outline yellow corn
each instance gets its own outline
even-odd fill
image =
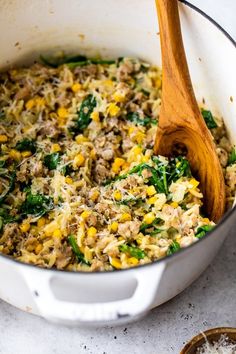
[[[116,232],[118,230],[118,226],[119,226],[118,222],[115,221],[111,223],[110,227],[110,231],[112,232]]]
[[[170,206],[174,207],[172,208],[177,208],[178,207],[178,203],[176,202],[172,202],[171,204],[170,202]]]
[[[96,228],[92,226],[93,227],[89,227],[89,230],[88,228],[87,233],[88,237],[95,237],[97,233],[97,229]]]
[[[57,229],[53,231],[53,237],[57,238],[61,238],[62,237],[62,233],[60,229]]]
[[[96,151],[97,150],[93,149],[90,151],[90,155],[91,159],[95,160],[96,158]]]
[[[10,149],[9,156],[9,157],[15,160],[20,160],[21,158],[21,153],[18,151],[14,149],[12,149],[11,151]]]
[[[68,110],[66,108],[62,107],[60,107],[59,109],[58,107],[57,113],[59,117],[60,118],[67,118],[68,116]]]
[[[157,78],[155,81],[155,85],[159,90],[161,88],[162,84],[161,78]]]
[[[120,168],[124,165],[125,161],[123,158],[115,158],[115,159],[112,165],[112,170],[114,173],[118,173],[120,170]]]
[[[150,197],[154,195],[155,193],[156,195],[156,190],[154,186],[152,185],[150,186],[148,186],[146,190],[148,196]]]
[[[4,143],[7,142],[8,138],[7,135],[2,135],[1,133],[0,138],[0,143]]]
[[[119,220],[120,222],[124,222],[132,220],[131,219],[131,215],[128,213],[124,213],[120,216]]]
[[[77,144],[81,144],[81,143],[89,141],[87,140],[89,139],[81,134],[77,136],[76,135],[75,141],[76,139]]]
[[[59,144],[57,143],[53,144],[52,143],[51,151],[52,153],[61,151],[61,148]]]
[[[122,263],[121,265],[121,261],[117,258],[115,257],[111,257],[110,259],[110,263],[113,267],[117,269],[121,269]]]
[[[128,257],[128,263],[131,265],[137,265],[139,261],[138,260],[138,259],[134,257],[130,257],[129,259]]]
[[[26,158],[31,156],[32,154],[32,152],[30,151],[23,151],[21,154],[23,158]]]
[[[131,136],[134,132],[135,130],[136,132],[136,127],[132,126],[130,127],[129,127],[128,131],[128,135]]]
[[[153,196],[147,200],[147,204],[151,205],[154,204],[155,204],[156,200],[157,202],[158,197],[154,195],[155,196]]]
[[[82,85],[79,83],[74,83],[71,88],[74,93],[77,93],[80,89],[81,91]]]
[[[38,244],[35,248],[35,250],[34,251],[36,255],[38,255],[42,249],[43,248],[42,244]]]
[[[93,111],[91,114],[91,119],[96,122],[100,122],[99,116],[99,112],[97,111]]]
[[[202,221],[206,223],[210,223],[210,220],[207,218],[203,218]]]
[[[52,236],[54,231],[57,229],[58,229],[58,224],[54,221],[51,222],[44,227],[44,232],[46,237]]]
[[[118,102],[116,103],[121,103],[125,101],[125,96],[119,93],[120,92],[115,92],[112,97],[113,97],[114,101]]]
[[[74,159],[73,163],[73,167],[75,168],[79,167],[83,165],[85,160],[84,156],[81,154],[77,154]]]
[[[119,113],[120,109],[115,103],[110,103],[108,107],[107,112],[111,117],[113,117],[117,115]]]
[[[145,137],[145,134],[143,132],[139,131],[135,134],[134,139],[138,144],[141,144],[143,141]]]
[[[24,222],[23,222],[20,227],[20,230],[25,233],[28,231],[29,231],[30,227],[30,223]]]
[[[150,212],[146,214],[143,219],[144,223],[149,224],[151,224],[155,219],[155,215],[151,212]]]
[[[71,177],[67,176],[65,179],[65,182],[68,184],[73,184],[73,179]]]
[[[195,189],[199,184],[199,183],[196,179],[192,178],[189,182],[191,184],[193,189]]]
[[[38,219],[37,224],[38,227],[43,227],[45,225],[46,221],[45,217],[40,217],[42,218]]]
[[[34,107],[35,103],[34,99],[31,99],[27,101],[25,105],[27,110],[30,110]]]
[[[90,216],[91,212],[92,211],[86,210],[82,212],[80,216],[84,219],[86,219]]]
[[[113,87],[114,86],[114,82],[111,80],[108,79],[103,81],[103,85],[107,86],[108,87]]]
[[[122,199],[122,195],[120,191],[116,190],[113,195],[115,200],[118,201],[120,201]]]
[[[90,198],[94,203],[98,198],[100,195],[99,191],[97,190],[96,190],[92,192]]]

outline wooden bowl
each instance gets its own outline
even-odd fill
[[[180,353],[181,354],[195,354],[197,353],[197,349],[203,345],[206,341],[206,339],[211,343],[219,340],[222,334],[226,334],[229,339],[235,342],[236,342],[236,328],[226,327],[221,327],[217,328],[213,328],[199,334],[191,339],[185,346]]]

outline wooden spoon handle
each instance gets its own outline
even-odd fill
[[[168,125],[176,123],[176,117],[172,115],[176,108],[176,106],[181,107],[181,112],[177,112],[177,115],[183,117],[184,125],[197,129],[199,124],[204,131],[206,129],[205,124],[201,116],[194,93],[188,68],[183,42],[182,38],[180,21],[178,9],[178,0],[156,0],[156,4],[158,12],[161,45],[162,47],[162,66],[163,76],[162,99],[162,108],[165,116],[167,115],[169,120]],[[165,126],[165,122],[159,122],[159,127]],[[194,128],[194,117],[198,121]]]

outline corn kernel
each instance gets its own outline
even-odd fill
[[[124,165],[125,161],[123,158],[115,158],[115,159],[112,165],[112,170],[114,173],[118,173],[120,170],[120,168]]]
[[[124,222],[132,220],[131,219],[131,215],[128,213],[124,213],[120,216],[119,220],[120,222]]]
[[[121,269],[122,263],[121,265],[121,261],[117,258],[115,257],[111,257],[110,259],[110,263],[113,267],[117,269]]]
[[[14,149],[12,149],[11,151],[10,149],[9,156],[9,157],[15,160],[20,160],[21,158],[21,153],[18,151]]]
[[[90,198],[93,202],[97,202],[96,201],[100,195],[99,191],[97,190],[96,190],[92,192]]]
[[[41,107],[45,106],[45,99],[42,97],[36,97],[35,100],[36,105],[41,106]]]
[[[94,111],[90,114],[92,115],[90,116],[92,120],[96,122],[100,122],[99,116],[99,112],[98,111]]]
[[[29,231],[30,227],[30,223],[24,222],[23,222],[20,227],[20,230],[25,233],[28,231]]]
[[[92,211],[86,210],[82,212],[80,216],[84,219],[86,219],[90,216],[91,212]]]
[[[30,151],[23,151],[21,154],[23,158],[26,158],[31,156],[32,154],[32,152]]]
[[[156,196],[154,196],[152,197],[147,200],[147,204],[152,205],[153,203],[154,205],[157,200],[159,198]]]
[[[115,221],[111,223],[110,227],[110,231],[112,232],[116,232],[118,230],[118,226],[119,226],[118,222]]]
[[[103,85],[107,86],[108,87],[113,87],[114,86],[114,82],[111,80],[108,79],[103,81]]]
[[[52,143],[51,152],[53,153],[61,151],[61,148],[59,144],[57,143],[53,144]]]
[[[83,165],[85,160],[84,156],[81,154],[77,154],[74,159],[73,163],[73,167],[75,168],[79,167]]]
[[[94,160],[96,159],[96,150],[94,149],[93,148],[90,152],[90,158]]]
[[[34,251],[36,255],[38,255],[41,251],[43,247],[42,244],[38,244],[35,248],[35,249]]]
[[[53,231],[53,237],[57,238],[61,238],[62,237],[62,233],[60,229],[57,229]]]
[[[123,241],[124,239],[124,237],[120,236],[118,237],[118,241]]]
[[[42,218],[38,219],[37,224],[38,227],[43,227],[45,225],[46,221],[45,217],[40,217]]]
[[[121,103],[125,101],[125,96],[118,92],[116,92],[113,94],[113,98],[116,102]]]
[[[59,109],[58,107],[57,113],[59,117],[60,118],[67,118],[68,116],[68,110],[66,108],[62,107],[60,107]]]
[[[79,83],[74,83],[71,88],[74,93],[77,93],[80,89],[81,91],[82,85]]]
[[[67,176],[65,179],[65,182],[68,184],[73,184],[73,179],[71,177]]]
[[[4,143],[7,142],[8,138],[7,135],[2,135],[1,133],[0,138],[0,143]]]
[[[177,202],[174,202],[170,203],[170,206],[174,208],[177,208],[178,207],[178,203]]]
[[[131,265],[137,265],[139,261],[138,260],[138,259],[134,257],[130,257],[129,259],[128,257],[128,263]]]
[[[87,140],[89,139],[81,134],[77,136],[76,135],[75,142],[76,140],[77,144],[81,144],[81,143],[89,141]]]
[[[113,195],[115,200],[118,201],[120,201],[122,199],[122,195],[120,191],[116,190]]]
[[[34,99],[31,99],[27,101],[25,105],[27,110],[30,110],[34,107],[35,103]]]
[[[51,222],[44,227],[44,232],[46,237],[52,236],[54,231],[57,229],[58,229],[58,224],[54,221]]]
[[[96,228],[92,226],[93,227],[89,227],[89,230],[88,228],[87,233],[88,237],[95,237],[97,233],[97,229]]]
[[[161,78],[157,78],[155,81],[155,85],[159,90],[161,88],[162,84]]]
[[[207,218],[203,218],[202,221],[206,223],[210,223],[210,220]]]
[[[151,212],[147,213],[144,217],[143,221],[145,222],[143,223],[150,224],[155,220],[155,215]]]
[[[129,126],[128,133],[129,136],[133,134],[134,132],[135,130],[136,132],[136,127],[132,126],[130,128]]]
[[[107,113],[112,117],[114,117],[119,113],[120,109],[115,103],[110,103],[108,109],[107,108]]]
[[[145,134],[142,132],[140,131],[136,133],[134,137],[135,141],[139,144],[141,144],[143,141],[145,137]]]
[[[150,186],[148,186],[146,190],[148,196],[150,197],[154,195],[155,193],[156,195],[156,190],[154,186],[152,185]]]
[[[191,184],[193,189],[195,189],[199,184],[199,183],[196,179],[192,178],[189,182]]]

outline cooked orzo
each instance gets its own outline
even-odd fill
[[[125,268],[151,262],[171,254],[197,241],[214,227],[214,223],[201,214],[202,196],[198,182],[191,174],[188,161],[182,156],[171,159],[153,155],[153,145],[161,102],[161,71],[156,67],[136,59],[122,58],[115,61],[91,60],[79,56],[36,64],[27,68],[16,68],[0,74],[0,144],[1,148],[0,163],[0,251],[20,261],[48,268],[54,267],[59,269],[93,271]],[[228,139],[222,119],[213,116],[209,110],[202,109],[203,116],[214,137],[225,177],[228,206],[233,203],[236,185],[236,154]]]

